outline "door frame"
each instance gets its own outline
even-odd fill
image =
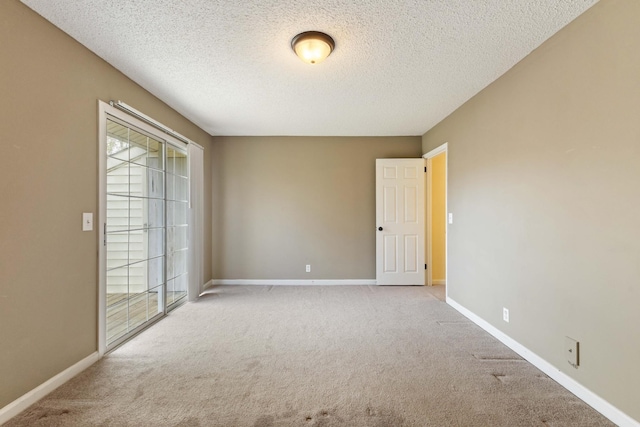
[[[448,142],[446,142],[423,155],[422,157],[427,160],[426,195],[426,237],[425,241],[426,247],[426,258],[428,267],[426,273],[426,285],[433,286],[433,282],[432,267],[433,263],[432,218],[432,198],[433,194],[432,187],[433,182],[432,175],[432,169],[430,160],[434,157],[445,152],[445,215],[445,275],[447,282],[449,277],[448,268],[448,176],[448,164],[449,160],[448,149]],[[445,290],[448,298],[448,286],[445,286]]]
[[[123,121],[163,140],[168,144],[184,149],[187,154],[189,143],[184,142],[158,128],[151,125],[134,116],[103,101],[98,100],[98,173],[98,218],[96,223],[98,227],[98,332],[98,352],[101,358],[107,351],[106,326],[106,249],[105,240],[106,236],[107,204],[107,158],[106,154],[107,138],[107,118],[110,116]],[[166,274],[167,264],[165,259],[164,266],[164,275],[165,280],[163,301],[165,301],[163,311],[157,315],[157,320],[167,315],[166,294]],[[139,331],[143,330],[155,322],[140,325]],[[165,258],[166,256],[166,236],[165,238]],[[138,331],[137,329],[132,336]],[[166,211],[164,217],[166,218]]]

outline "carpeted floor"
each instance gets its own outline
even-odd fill
[[[349,286],[321,287],[260,287],[228,286],[211,289],[200,301],[179,308],[162,321],[111,354],[9,422],[6,427],[25,426],[327,426],[608,426],[612,424],[569,392],[441,301],[444,296],[442,288]]]

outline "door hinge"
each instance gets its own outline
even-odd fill
[[[106,246],[107,244],[107,231],[106,233],[107,228],[107,224],[105,223],[103,223],[103,246]]]
[[[425,264],[425,270],[427,270],[427,264]]]
[[[424,172],[427,172],[427,168],[426,165],[424,168]]]

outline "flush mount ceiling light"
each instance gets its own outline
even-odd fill
[[[309,31],[298,34],[291,40],[291,47],[300,59],[310,64],[316,64],[321,62],[329,56],[335,47],[335,42],[330,36],[324,33],[315,31]]]

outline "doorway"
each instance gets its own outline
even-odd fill
[[[446,143],[422,156],[427,160],[427,183],[426,187],[427,203],[426,216],[427,228],[426,249],[428,269],[426,285],[431,286],[443,286],[446,290],[447,276],[447,225],[448,221],[447,208],[447,184],[448,144]]]
[[[188,145],[142,121],[106,104],[100,103],[100,215],[101,233],[100,256],[100,310],[99,345],[101,353],[112,349],[165,315],[168,311],[187,300],[189,284],[189,168]]]

